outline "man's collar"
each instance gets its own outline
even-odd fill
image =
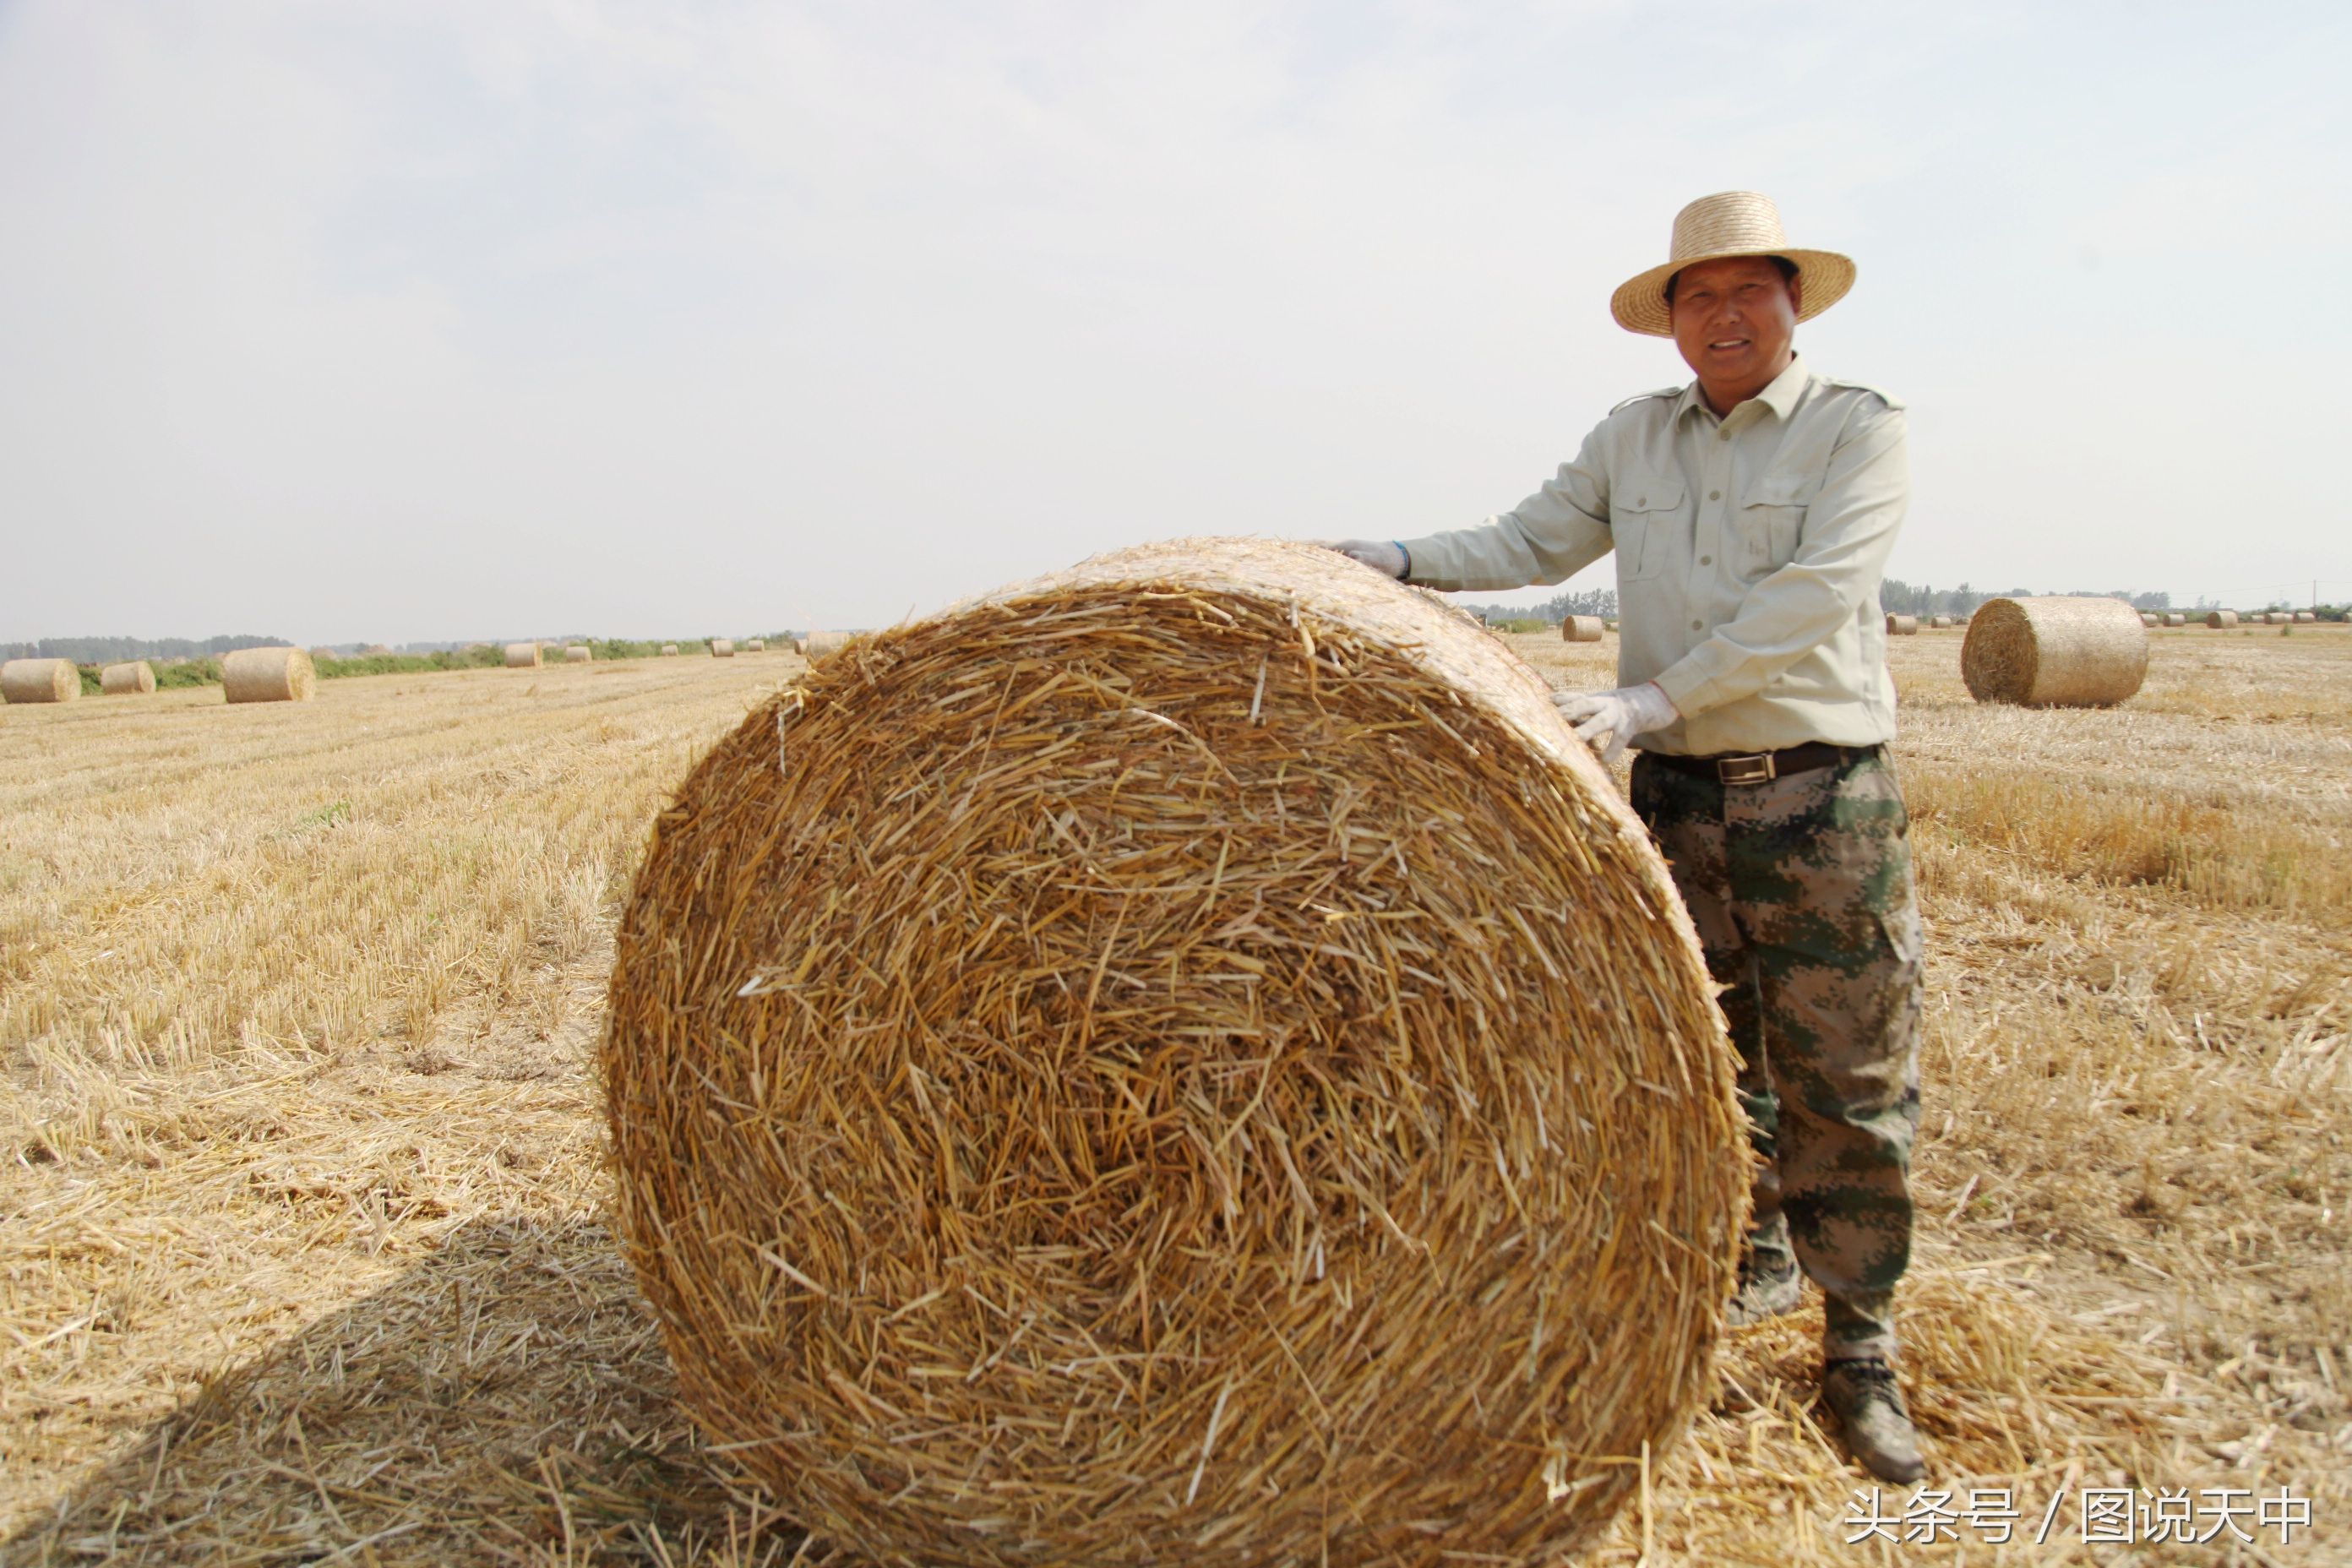
[[[1746,401],[1764,404],[1778,418],[1785,420],[1795,407],[1812,377],[1801,354],[1792,356],[1790,364],[1754,397]],[[1677,423],[1693,409],[1708,410],[1696,378],[1682,392],[1673,407],[1671,422]]]

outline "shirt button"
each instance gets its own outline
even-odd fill
[[[1721,492],[1718,490],[1710,490],[1708,499],[1711,500],[1719,500]]]
[[[1693,631],[1699,631],[1704,629],[1704,622],[1696,619],[1691,623]]]
[[[1635,504],[1637,509],[1646,507],[1647,501],[1646,496],[1643,495],[1638,497]]]
[[[1702,555],[1699,559],[1699,563],[1703,566],[1711,564],[1711,556],[1706,555]]]

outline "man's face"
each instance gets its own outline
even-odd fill
[[[1764,258],[1736,258],[1696,264],[1679,272],[1672,309],[1673,331],[1682,355],[1705,385],[1760,386],[1784,368],[1801,300],[1801,279],[1783,279],[1773,261]]]

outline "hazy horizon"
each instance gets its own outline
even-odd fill
[[[1916,584],[2170,593],[2178,604],[2352,599],[2352,545],[2320,461],[2343,400],[2327,371],[2352,341],[2343,312],[2300,312],[2305,277],[2345,238],[2352,23],[2330,8],[1971,7],[1966,15],[1697,5],[1671,16],[1613,5],[1485,7],[1184,5],[1101,14],[1088,7],[795,6],[234,1],[202,8],[0,2],[0,419],[12,435],[0,495],[10,539],[0,638],[205,637],[257,626],[302,644],[880,625],[1134,541],[1199,532],[1396,537],[1468,524],[1524,497],[1627,395],[1688,379],[1671,345],[1615,328],[1608,291],[1662,256],[1675,209],[1704,192],[1755,187],[1777,197],[1795,241],[1855,256],[1854,292],[1798,335],[1817,369],[1891,389],[1911,406],[1915,501],[1891,574]],[[1552,586],[1467,600],[1540,602]],[[1570,585],[1610,586],[1607,560]]]

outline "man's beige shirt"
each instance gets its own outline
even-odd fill
[[[1801,357],[1759,394],[1718,420],[1693,384],[1639,395],[1620,405],[1589,435],[1578,457],[1518,507],[1472,528],[1401,542],[1411,554],[1411,582],[1447,590],[1497,590],[1563,581],[1613,548],[1618,561],[1621,686],[1655,680],[1684,717],[1637,740],[1643,749],[1701,755],[1774,750],[1816,740],[1859,747],[1893,739],[1896,719],[1878,596],[1882,575],[1908,502],[1904,405],[1879,391],[1812,374]]]

